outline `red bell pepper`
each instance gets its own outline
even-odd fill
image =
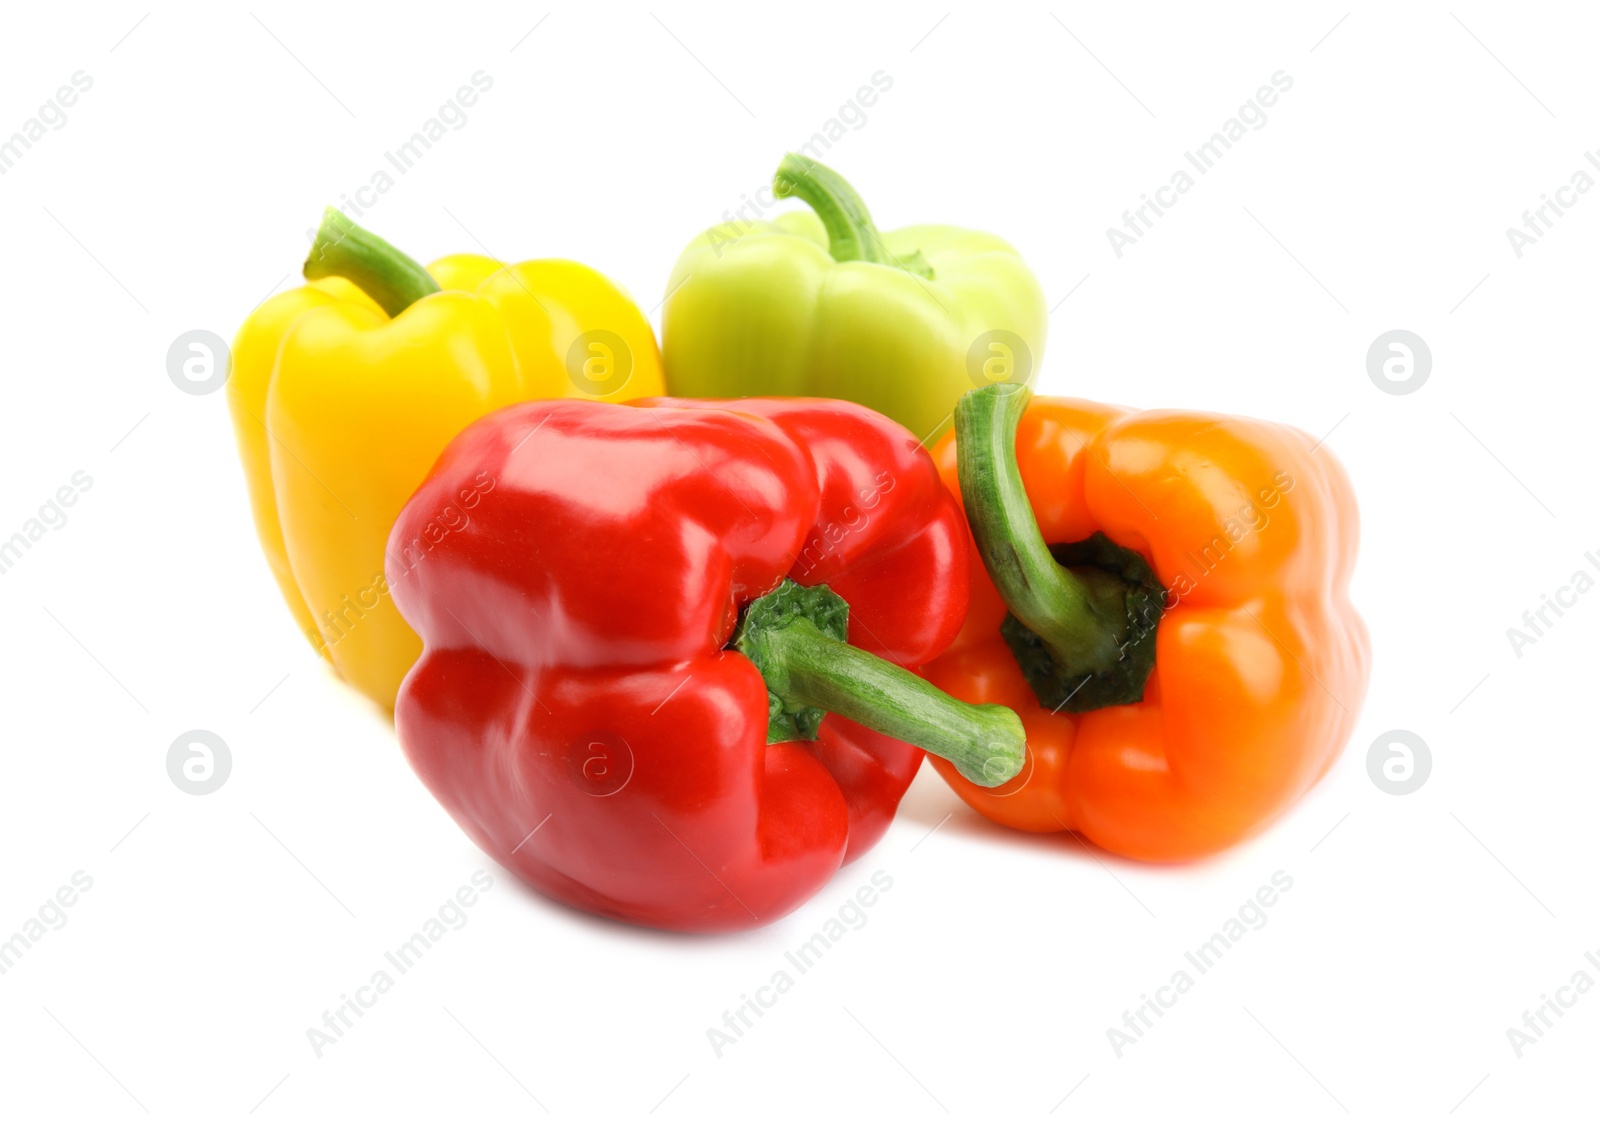
[[[398,608],[424,641],[424,653],[401,687],[394,720],[407,757],[422,780],[480,848],[553,899],[612,918],[681,931],[728,931],[767,923],[791,911],[882,835],[928,748],[986,786],[1014,776],[1023,760],[1021,723],[1008,708],[962,704],[904,670],[935,658],[955,637],[967,608],[967,564],[961,512],[910,432],[863,407],[821,400],[749,399],[721,402],[656,399],[625,405],[570,400],[521,403],[480,419],[455,438],[399,517],[389,543],[388,582]]]

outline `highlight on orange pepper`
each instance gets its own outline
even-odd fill
[[[1114,853],[1153,862],[1209,856],[1251,835],[1289,807],[1328,771],[1351,734],[1369,682],[1370,646],[1364,625],[1346,595],[1359,540],[1357,508],[1349,480],[1331,453],[1295,428],[1256,420],[1186,411],[1138,411],[1068,398],[1032,398],[1025,387],[1001,384],[969,392],[957,408],[956,427],[933,451],[946,485],[964,498],[973,563],[970,611],[953,647],[921,671],[934,684],[962,700],[1008,706],[1021,715],[1028,738],[1027,762],[1015,780],[992,789],[976,786],[936,761],[935,767],[969,805],[995,822],[1029,832],[1076,832]]]

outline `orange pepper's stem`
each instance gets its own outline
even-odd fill
[[[1102,671],[1115,664],[1121,611],[1096,595],[1084,581],[1057,563],[1043,537],[1022,484],[1015,451],[1016,428],[1032,395],[1023,384],[1001,383],[967,393],[958,403],[955,414],[958,449],[958,475],[969,524],[989,574],[1013,614],[1040,637],[1056,658],[1088,671]]]
[[[1081,544],[1052,546],[1045,543],[1022,482],[1015,449],[1017,427],[1032,395],[1023,384],[999,383],[967,392],[955,409],[959,482],[969,524],[985,568],[1012,614],[1001,630],[1040,701],[1048,707],[1080,711],[1139,700],[1154,662],[1154,627],[1166,595],[1143,559],[1099,535]]]
[[[440,289],[424,267],[382,239],[356,224],[335,208],[328,207],[325,212],[303,270],[304,278],[312,280],[333,276],[344,277],[360,287],[392,318],[416,301]]]

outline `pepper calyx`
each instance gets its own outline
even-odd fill
[[[815,160],[790,152],[781,161],[773,180],[773,194],[778,199],[797,197],[812,207],[823,224],[829,239],[828,253],[836,262],[863,261],[897,268],[927,280],[934,278],[934,271],[919,249],[906,255],[896,255],[889,250],[860,196],[839,173]]]
[[[769,706],[768,743],[815,739],[826,710],[816,706],[786,701],[783,689],[789,687],[782,655],[774,636],[776,632],[802,623],[823,637],[843,644],[848,634],[848,603],[825,585],[805,587],[785,578],[778,588],[746,605],[730,645],[754,662],[767,685]]]
[[[750,658],[766,684],[769,704],[767,742],[772,743],[816,738],[823,718],[830,712],[947,760],[965,777],[981,786],[997,786],[1018,775],[1026,761],[1026,737],[1020,718],[1010,709],[994,704],[975,705],[953,698],[908,670],[847,643],[848,603],[824,585],[807,588],[785,578],[776,589],[746,606],[728,647]]]
[[[1009,611],[1000,631],[1040,704],[1054,711],[1079,712],[1140,701],[1155,660],[1156,631],[1167,595],[1144,557],[1098,533],[1081,542],[1050,546],[1045,542],[1022,481],[1016,455],[1016,431],[1032,395],[1024,385],[1001,383],[969,391],[957,404],[955,415],[960,491],[974,540],[987,572]]]
[[[1121,619],[1116,663],[1101,669],[1075,668],[1054,658],[1041,638],[1009,611],[999,630],[1040,704],[1054,711],[1078,713],[1140,701],[1155,663],[1157,629],[1168,595],[1142,554],[1116,544],[1099,531],[1086,540],[1049,547],[1054,560],[1083,582],[1101,588],[1112,607],[1120,600]]]
[[[392,318],[423,297],[440,291],[440,287],[420,264],[381,238],[356,224],[336,208],[327,207],[302,270],[304,278],[312,281],[332,276],[344,277],[359,287]]]

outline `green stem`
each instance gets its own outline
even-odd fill
[[[833,712],[880,733],[919,747],[951,762],[963,776],[982,786],[997,786],[1018,774],[1025,762],[1025,734],[1020,720],[1012,710],[998,705],[974,705],[955,699],[909,671],[848,644],[844,639],[848,612],[845,602],[825,586],[804,588],[786,579],[778,589],[750,604],[732,644],[754,662],[762,674],[769,692],[769,742],[814,737],[824,712]]]
[[[963,776],[983,786],[995,786],[1015,776],[1022,768],[1024,735],[1016,713],[998,705],[972,705],[949,696],[908,671],[850,645],[827,638],[808,623],[796,623],[776,633],[772,639],[774,653],[783,672],[777,679],[779,694],[795,702],[836,713],[873,730],[921,748],[952,763]]]
[[[312,280],[333,276],[345,277],[362,289],[392,318],[421,298],[439,291],[439,287],[421,265],[382,239],[356,224],[334,207],[326,210],[303,268],[304,278]]]
[[[863,261],[884,264],[892,264],[863,200],[837,172],[813,160],[790,152],[782,160],[773,180],[773,192],[779,199],[796,196],[811,206],[823,223],[829,238],[829,253],[835,261]]]
[[[862,199],[841,175],[816,161],[790,152],[783,158],[773,180],[773,191],[777,198],[799,197],[811,207],[822,222],[829,238],[829,254],[837,262],[863,261],[898,268],[928,279],[934,275],[919,249],[899,258],[888,250]]]
[[[1126,618],[1124,585],[1113,580],[1090,581],[1058,564],[1043,537],[1022,484],[1015,451],[1015,431],[1032,394],[1021,384],[1000,383],[968,392],[955,408],[959,482],[968,522],[988,573],[1014,617],[1035,634],[1059,665],[1084,675],[1106,672],[1118,663]]]

